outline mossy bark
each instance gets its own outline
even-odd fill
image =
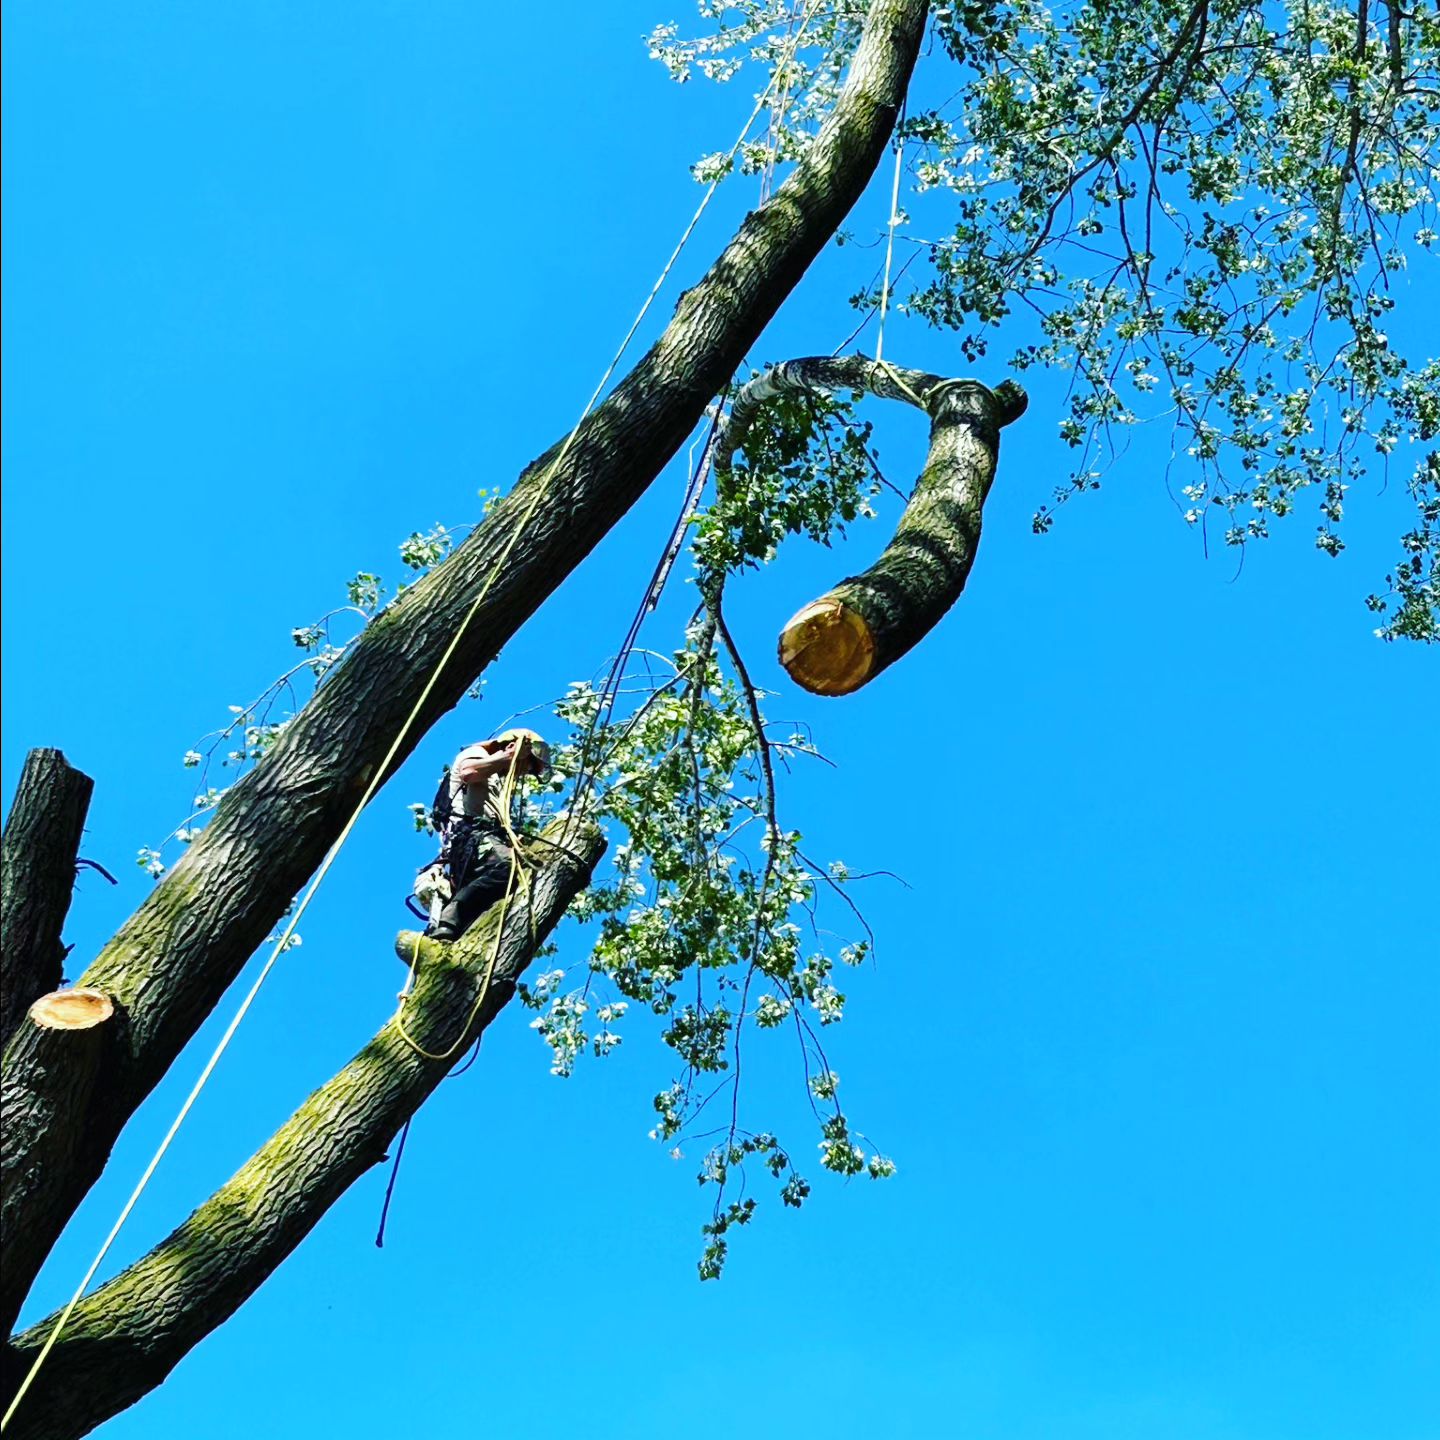
[[[971,573],[980,538],[983,506],[994,478],[998,457],[1002,406],[990,389],[976,382],[950,381],[926,393],[926,407],[931,417],[930,446],[926,462],[889,544],[870,568],[841,582],[797,615],[784,629],[779,644],[781,661],[794,680],[815,694],[848,694],[870,681],[924,638],[958,599]],[[816,642],[817,634],[834,630],[855,638],[837,654]]]
[[[747,218],[702,280],[682,297],[664,333],[567,446],[554,446],[524,471],[511,494],[453,555],[373,622],[266,758],[227,794],[202,836],[89,966],[80,982],[112,995],[126,1019],[125,1044],[102,1058],[103,1076],[83,1094],[65,1092],[62,1119],[80,1139],[71,1155],[42,1177],[22,1146],[3,1176],[17,1240],[10,1260],[27,1286],[53,1237],[98,1177],[121,1128],[164,1073],[331,846],[416,705],[419,711],[392,759],[395,767],[661,471],[862,192],[882,155],[907,87],[927,16],[925,0],[874,0],[842,94],[821,133],[774,195]],[[7,1071],[31,1062],[12,1046],[4,1058]],[[457,631],[460,637],[448,662],[440,663]],[[474,617],[465,616],[493,577]],[[544,500],[525,518],[540,488]]]
[[[350,1184],[381,1160],[396,1133],[512,996],[517,980],[576,894],[586,885],[605,846],[596,826],[560,820],[523,853],[530,881],[503,910],[496,906],[453,946],[423,942],[415,987],[403,1010],[405,1035],[393,1019],[337,1075],[314,1093],[232,1179],[154,1250],[80,1302],[6,1431],[7,1440],[64,1440],[83,1435],[154,1388],[192,1347],[228,1318],[286,1258]],[[58,1317],[51,1316],[16,1338],[5,1358],[3,1390],[7,1404]],[[428,1060],[414,1045],[447,1058]]]
[[[892,539],[878,560],[862,574],[846,579],[798,612],[783,629],[778,646],[781,663],[796,682],[818,695],[852,693],[902,656],[930,631],[961,594],[973,564],[981,530],[982,511],[998,462],[1000,429],[1023,414],[1027,401],[1022,389],[1008,380],[993,390],[975,381],[950,379],[856,356],[799,358],[771,368],[741,389],[715,447],[715,468],[725,470],[769,401],[788,390],[860,391],[908,402],[928,413],[931,423],[928,456]]]

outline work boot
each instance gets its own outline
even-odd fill
[[[431,922],[426,931],[427,938],[444,943],[451,943],[458,939],[469,926],[470,917],[463,914],[464,908],[457,898],[452,898],[441,909],[438,917]]]

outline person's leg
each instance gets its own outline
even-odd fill
[[[432,939],[449,942],[460,938],[481,915],[504,896],[510,883],[513,856],[508,848],[486,847],[479,854],[468,877],[442,909],[439,917],[429,934]]]

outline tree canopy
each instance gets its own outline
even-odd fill
[[[1268,537],[1271,523],[1299,510],[1316,521],[1316,549],[1340,554],[1347,492],[1366,477],[1392,477],[1409,500],[1395,566],[1367,597],[1382,637],[1435,641],[1440,361],[1391,342],[1398,279],[1435,248],[1439,25],[1434,10],[1397,4],[1162,3],[1086,4],[1067,11],[1036,3],[936,6],[933,63],[906,102],[900,238],[909,264],[897,305],[957,334],[968,362],[1060,369],[1073,377],[1059,433],[1075,454],[1070,475],[1035,512],[1035,529],[1049,531],[1060,503],[1098,487],[1132,425],[1173,426],[1173,487],[1187,522],[1233,548]],[[785,102],[732,168],[759,173],[801,152],[834,95],[864,7],[793,7],[783,0],[747,4],[701,6],[710,24],[693,32],[670,23],[653,32],[650,49],[679,81],[698,75],[719,82],[767,65]],[[806,18],[812,48],[788,49],[787,38]],[[723,155],[698,162],[700,177],[732,169]],[[879,303],[870,289],[852,303]]]

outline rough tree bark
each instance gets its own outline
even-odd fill
[[[404,1006],[404,1035],[393,1018],[333,1079],[321,1086],[225,1185],[154,1250],[81,1301],[6,1431],[7,1440],[66,1440],[83,1435],[157,1386],[188,1351],[236,1310],[292,1251],[351,1183],[380,1161],[396,1132],[453,1068],[455,1059],[509,1001],[522,971],[590,877],[605,847],[596,825],[561,818],[525,851],[529,883],[503,911],[498,905],[452,946],[401,935],[402,953],[421,945],[416,987]],[[51,1316],[17,1337],[5,1359],[6,1404],[59,1316]],[[428,1060],[416,1047],[448,1058]]]
[[[31,1170],[30,1188],[44,1201],[48,1185],[62,1185],[86,1139],[73,1117],[87,1113],[109,1058],[124,1047],[125,1018],[102,992],[83,989],[57,992],[35,1001],[9,1047],[16,1060],[0,1076],[0,1110],[4,1116],[0,1134],[0,1163],[11,1174],[14,1156],[24,1155]],[[28,1278],[7,1252],[0,1268],[0,1296],[5,1334],[9,1334],[24,1298]],[[71,1019],[52,1015],[56,1002],[79,996],[95,998],[92,1004]],[[36,1238],[38,1243],[53,1244],[60,1231],[58,1226]],[[8,1203],[11,1188],[7,1181],[3,1199]]]
[[[873,0],[842,94],[822,131],[774,195],[747,218],[701,281],[683,297],[658,341],[565,447],[554,446],[524,471],[511,495],[453,556],[376,618],[264,760],[228,793],[198,841],[88,967],[80,981],[115,1004],[90,1084],[73,1087],[41,1062],[23,1025],[4,1055],[6,1090],[49,1113],[70,1138],[67,1151],[38,1163],[47,1143],[32,1127],[5,1152],[0,1230],[11,1294],[23,1298],[57,1234],[98,1177],[121,1128],[164,1073],[330,847],[415,706],[419,713],[391,762],[392,770],[661,471],[860,195],[879,162],[902,102],[924,28],[926,0]],[[493,574],[495,580],[469,624],[461,624]],[[456,632],[461,635],[451,658],[436,672]],[[522,526],[539,488],[545,500]]]
[[[3,958],[0,962],[0,1045],[7,1044],[32,1000],[60,986],[65,952],[61,937],[74,886],[76,861],[94,781],[69,765],[58,749],[33,749],[26,757],[0,847],[0,927],[3,931]]]
[[[795,682],[817,695],[842,695],[860,688],[919,642],[958,599],[968,578],[979,541],[983,507],[998,464],[999,430],[1024,413],[1028,401],[1021,387],[1008,380],[991,390],[978,382],[945,378],[855,356],[803,358],[775,365],[742,388],[714,447],[715,470],[725,472],[769,402],[786,392],[862,391],[915,404],[932,418],[927,459],[890,543],[869,570],[843,581],[796,614],[781,631],[778,648],[780,661]]]

